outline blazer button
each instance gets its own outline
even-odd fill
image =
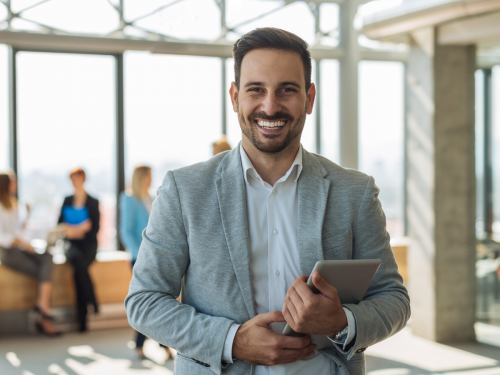
[[[365,351],[366,349],[367,348],[363,348],[359,349],[355,352],[357,353],[361,353]]]

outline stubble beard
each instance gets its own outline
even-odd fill
[[[269,140],[275,140],[275,142],[261,142],[258,138],[257,133],[258,131],[257,126],[252,118],[253,113],[246,119],[241,112],[238,104],[238,118],[242,132],[250,141],[257,150],[266,154],[271,154],[275,155],[280,153],[286,149],[296,138],[300,136],[303,130],[307,114],[305,108],[302,115],[294,122],[293,121],[293,117],[289,116],[292,120],[288,120],[290,128],[285,138],[281,141],[275,139],[281,136],[281,134],[263,134],[264,137]],[[262,118],[265,120],[272,120],[272,116],[271,118]]]

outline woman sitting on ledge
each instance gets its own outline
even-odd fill
[[[51,278],[53,265],[52,261],[52,257],[49,253],[37,254],[31,245],[23,240],[21,234],[23,226],[19,224],[18,207],[18,203],[15,194],[17,187],[16,180],[5,173],[0,173],[0,260],[2,265],[17,271],[28,275],[37,279],[39,283],[39,290],[37,302],[34,310],[38,314],[38,318],[35,324],[37,331],[48,336],[56,336],[60,334],[53,326],[50,314],[50,300],[52,288]]]

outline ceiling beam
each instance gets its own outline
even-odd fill
[[[479,44],[483,42],[495,40],[500,40],[500,12],[456,21],[440,26],[438,32],[438,43],[444,45],[460,45]]]
[[[122,53],[128,50],[141,51],[146,51],[157,54],[190,55],[197,56],[232,57],[232,52],[233,44],[229,42],[225,44],[220,43],[198,42],[172,42],[127,38],[128,39],[83,36],[74,36],[50,34],[3,31],[0,31],[0,43],[11,45],[15,48],[24,50],[39,51],[48,51],[101,54],[113,54]],[[342,52],[340,48],[320,47],[312,47],[311,54],[314,59],[337,59],[342,56]]]
[[[416,30],[431,26],[437,26],[458,19],[490,12],[500,11],[500,0],[443,0],[432,4],[428,1],[424,2],[410,1],[404,1],[399,5],[393,8],[376,12],[363,17],[363,25],[362,32],[371,39],[382,40],[391,40],[391,38],[410,33]]]

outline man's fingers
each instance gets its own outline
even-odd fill
[[[312,278],[313,283],[320,292],[325,296],[333,300],[339,299],[338,298],[338,294],[336,289],[325,281],[316,270],[313,275]]]
[[[295,325],[295,323],[297,316],[297,310],[295,306],[292,301],[287,301],[287,308],[290,315],[292,319],[293,325]],[[288,320],[287,321],[288,323]]]
[[[283,314],[287,322],[292,328],[292,330],[294,325],[295,327],[295,322],[292,315],[291,315],[289,310],[286,308],[283,312]]]
[[[300,295],[298,293],[295,288],[290,288],[288,292],[288,297],[289,295],[290,299],[295,307],[299,307],[304,305],[304,301]]]
[[[309,298],[310,298],[315,295],[314,294],[309,287],[306,282],[306,281],[301,280],[299,281],[294,283],[293,287],[296,291],[298,295],[302,298],[302,300]],[[292,287],[291,287],[288,292],[290,293]],[[298,280],[297,278],[296,281]]]
[[[286,321],[282,313],[283,312],[277,311],[271,311],[273,312],[265,313],[257,315],[259,322],[260,325],[264,326],[268,326],[272,323],[277,322],[284,322]]]

